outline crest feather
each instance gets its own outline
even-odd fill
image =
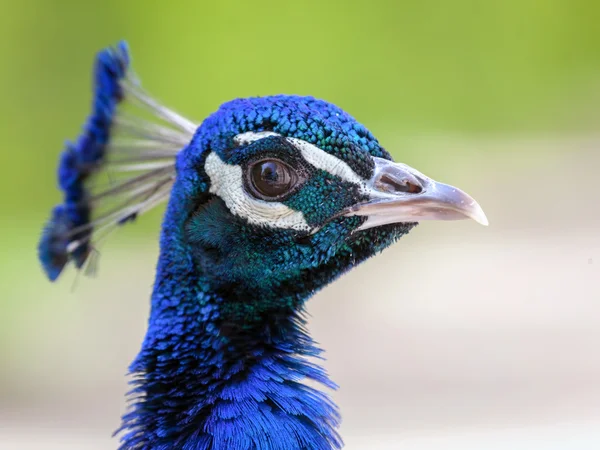
[[[132,220],[166,200],[170,193],[175,177],[175,158],[179,151],[189,143],[195,132],[197,125],[162,105],[143,91],[138,80],[131,72],[129,52],[125,42],[120,42],[117,46],[100,51],[96,57],[94,95],[92,111],[77,142],[67,142],[59,162],[58,183],[64,194],[64,202],[55,207],[41,237],[38,249],[43,268],[51,280],[55,280],[69,261],[73,261],[77,268],[82,268],[90,261],[96,245],[116,227]],[[142,118],[142,112],[150,115],[151,119]]]

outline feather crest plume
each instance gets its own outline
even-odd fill
[[[168,199],[175,177],[175,157],[190,141],[196,131],[197,125],[156,101],[143,90],[130,68],[130,57],[126,42],[120,42],[117,46],[100,51],[96,57],[94,73],[94,94],[91,113],[76,142],[67,142],[60,159],[58,171],[58,184],[64,195],[63,203],[55,206],[45,227],[38,248],[40,259],[48,277],[54,281],[71,260],[78,269],[87,267],[98,243],[117,227],[130,221]]]

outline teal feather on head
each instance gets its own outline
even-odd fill
[[[315,384],[334,389],[325,371],[313,361],[321,353],[305,329],[304,304],[313,294],[351,268],[394,243],[421,220],[471,217],[485,224],[486,219],[476,202],[458,189],[434,181],[408,166],[392,162],[389,154],[366,128],[338,107],[316,98],[285,95],[232,100],[197,125],[151,99],[127,71],[129,58],[125,45],[98,54],[95,108],[90,122],[101,130],[87,127],[79,141],[67,147],[59,171],[59,182],[65,193],[65,203],[57,207],[39,245],[40,258],[50,278],[55,279],[69,260],[82,267],[96,243],[110,228],[127,223],[163,201],[168,200],[160,241],[160,253],[151,303],[150,323],[140,352],[129,369],[134,377],[131,405],[119,431],[123,449],[239,449],[339,449],[343,443],[337,431],[340,419],[336,406]],[[157,120],[150,122],[123,113],[119,106],[124,100],[153,113]],[[87,178],[109,180],[93,189]]]

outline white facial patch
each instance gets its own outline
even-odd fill
[[[346,181],[359,185],[363,188],[365,187],[365,181],[354,172],[346,162],[328,153],[316,146],[303,140],[295,138],[286,138],[286,140],[296,147],[301,153],[303,158],[310,164],[316,168],[323,170]]]
[[[230,165],[222,161],[215,152],[211,152],[207,157],[205,164],[205,170],[211,181],[210,192],[220,197],[232,213],[247,220],[251,224],[268,226],[272,228],[293,229],[301,231],[310,231],[311,227],[307,223],[302,212],[294,210],[280,202],[269,202],[257,199],[246,193],[244,187],[242,168],[236,165]]]
[[[212,152],[208,155],[205,165],[205,170],[211,181],[210,192],[220,197],[232,213],[247,220],[251,224],[268,226],[272,228],[293,229],[303,231],[311,231],[311,227],[307,223],[302,212],[295,210],[280,202],[269,202],[255,198],[247,193],[244,187],[243,173],[241,166],[226,164],[216,153]],[[320,169],[345,181],[358,185],[363,192],[369,192],[368,180],[362,178],[354,172],[346,162],[326,152],[313,144],[297,138],[284,138],[298,150],[305,161],[316,169]],[[233,137],[236,145],[246,145],[268,137],[282,135],[269,131],[260,132],[246,132]]]

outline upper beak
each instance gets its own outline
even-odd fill
[[[352,206],[344,215],[349,216],[368,216],[367,221],[358,229],[366,229],[386,224],[404,222],[418,222],[422,220],[457,220],[470,218],[483,225],[488,226],[488,220],[482,209],[474,199],[461,190],[452,186],[437,182],[406,165],[375,157],[375,168],[373,176],[367,184],[367,189],[370,199],[365,202]]]

